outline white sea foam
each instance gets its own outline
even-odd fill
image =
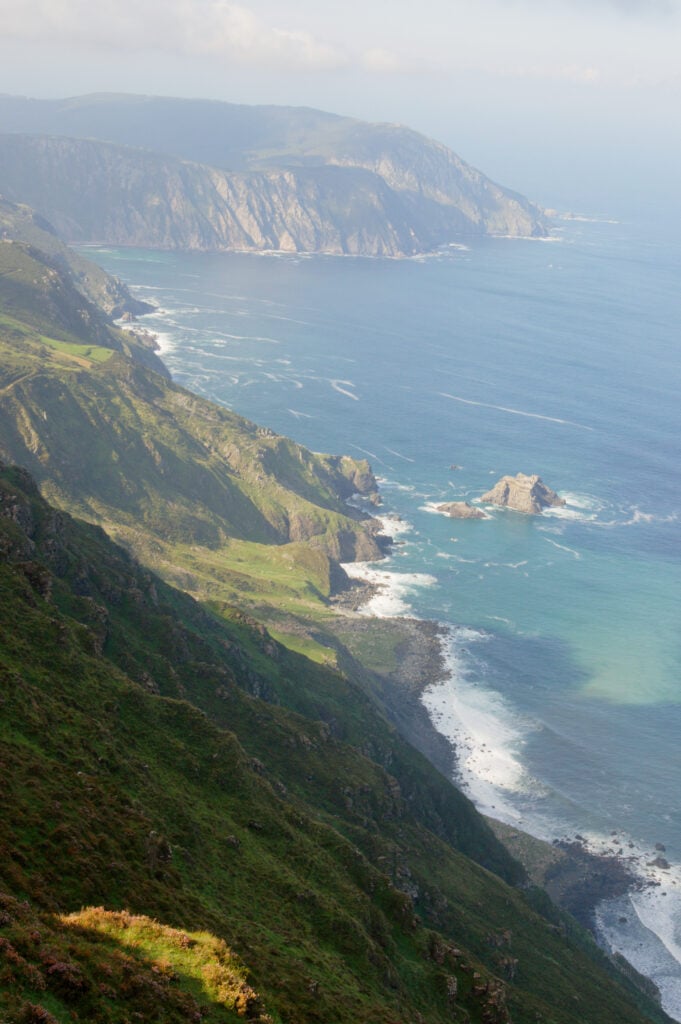
[[[437,503],[429,500],[426,504],[418,506],[418,510],[431,514],[443,516],[447,516],[447,513],[442,511],[439,507]]]
[[[447,511],[439,506],[449,500],[449,495],[446,499],[441,499],[440,502],[428,501],[424,504],[417,507],[421,511],[431,514],[442,516],[446,518],[459,518],[457,517],[451,517]],[[483,512],[482,507],[478,510],[483,513],[484,518],[494,518],[487,512]],[[459,501],[465,501],[465,497],[459,497]]]
[[[679,512],[674,512],[661,515],[641,511],[637,506],[633,506],[623,512],[623,514],[626,518],[606,520],[602,520],[595,523],[598,527],[608,529],[620,527],[626,527],[656,523],[660,524],[677,522],[679,518]]]
[[[486,634],[467,628],[449,628],[442,645],[448,672],[446,679],[428,686],[421,697],[435,728],[454,745],[457,759],[457,781],[482,812],[523,829],[544,840],[574,837],[574,827],[552,815],[550,794],[522,765],[522,749],[528,734],[539,726],[514,712],[502,695],[475,682],[478,673],[474,648],[486,640]],[[612,901],[601,903],[595,913],[599,939],[612,951],[621,953],[637,970],[654,981],[660,990],[664,1009],[673,1019],[681,1020],[681,867],[659,860],[660,853],[649,844],[634,840],[622,830],[610,835],[582,830],[585,848],[597,856],[619,856],[644,886]]]
[[[601,224],[616,225],[620,224],[620,220],[612,219],[591,217],[583,215],[570,213],[556,214],[559,220],[571,222]]]
[[[381,465],[386,466],[386,464],[377,454],[370,451],[362,447],[352,443],[350,443],[349,446],[362,453]],[[391,469],[392,467],[387,466],[386,468]]]
[[[475,685],[469,647],[486,641],[486,634],[470,629],[459,627],[449,630],[443,642],[443,651],[448,673],[445,679],[427,687],[421,698],[435,728],[455,745],[459,782],[481,811],[516,824],[520,819],[520,813],[511,797],[539,789],[538,782],[529,778],[521,762],[519,751],[529,727],[508,705],[500,693]]]
[[[594,428],[583,424],[568,420],[531,412],[489,403],[467,399],[460,396],[455,396],[449,393],[440,392],[436,392],[436,394],[462,404],[492,409],[519,416],[546,421],[569,426],[589,431],[593,431]]]
[[[413,524],[394,515],[375,515],[373,518],[381,524],[381,532],[385,535],[393,538],[413,531]]]
[[[583,556],[580,552],[566,545],[561,544],[548,537],[543,537],[544,540],[555,548],[559,549],[571,554],[576,560],[581,560]],[[525,562],[520,564],[526,564]]]
[[[391,454],[401,459],[406,462],[415,463],[416,460],[397,451],[389,447],[385,446],[385,450]]]
[[[617,900],[604,902],[596,908],[595,917],[597,932],[601,940],[611,951],[620,953],[641,973],[652,980],[659,989],[663,1008],[674,1020],[681,1020],[681,977],[679,973],[681,962],[681,870],[673,864],[668,870],[649,867],[657,854],[634,843],[633,857],[627,859],[631,868],[645,880],[654,884],[639,891],[632,891]]]
[[[436,577],[423,573],[399,573],[377,568],[375,563],[347,563],[342,566],[351,578],[367,582],[378,588],[377,592],[358,610],[360,614],[379,618],[394,617],[405,617],[414,614],[408,599],[416,589],[437,585]]]
[[[329,382],[333,390],[355,401],[359,401],[359,397],[351,391],[347,389],[356,387],[351,381],[335,380],[331,379]],[[340,386],[342,385],[347,385],[344,387]]]
[[[154,331],[155,336],[155,341],[157,348],[157,353],[162,356],[171,352],[177,347],[178,341],[177,337],[168,332],[158,332]]]
[[[570,520],[577,522],[595,522],[597,518],[597,513],[593,512],[588,513],[573,507],[567,506],[547,508],[543,510],[543,517]]]
[[[528,564],[528,560],[523,560],[514,563],[489,561],[484,563],[484,568],[508,568],[516,570]]]

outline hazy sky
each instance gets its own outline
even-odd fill
[[[348,0],[332,6],[317,0],[244,0],[240,3],[211,0],[0,0],[0,92],[40,96],[64,96],[102,90],[210,97],[240,102],[305,104],[374,120],[401,121],[440,139],[496,177],[545,202],[608,196],[608,181],[617,170],[623,189],[642,188],[657,167],[656,189],[676,189],[681,153],[681,0]]]

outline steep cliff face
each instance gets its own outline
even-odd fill
[[[221,622],[128,558],[101,532],[47,506],[24,471],[0,466],[0,676],[2,705],[0,815],[0,1013],[6,1021],[51,1023],[70,1020],[221,1021],[382,1024],[400,1021],[534,1024],[539,1019],[561,1024],[670,1024],[649,1000],[640,1011],[575,925],[544,904],[548,918],[534,911],[523,875],[467,799],[399,738],[358,683],[279,647],[261,626]]]
[[[346,505],[346,499],[357,491],[372,495],[377,485],[366,461],[316,454],[182,389],[152,365],[157,358],[129,334],[113,329],[51,260],[19,242],[0,242],[0,457],[28,468],[55,503],[103,526],[143,558],[183,586],[221,603],[232,601],[237,591],[245,601],[270,602],[278,580],[286,600],[300,603],[325,601],[339,572],[338,562],[380,558],[376,520],[364,519]]]
[[[543,235],[549,230],[545,217],[525,199],[492,182],[445,147],[401,126],[368,124],[319,112],[280,108],[234,108],[229,105],[152,100],[138,103],[131,96],[132,128],[113,112],[124,103],[94,99],[70,117],[52,107],[18,107],[10,117],[7,103],[0,102],[0,126],[15,131],[23,116],[26,125],[61,132],[67,127],[76,135],[90,128],[90,138],[9,134],[0,137],[0,188],[11,200],[30,203],[50,219],[66,239],[163,248],[303,251],[378,256],[411,255],[478,235]],[[151,116],[162,108],[165,127],[161,135]],[[184,135],[181,126],[192,111],[197,121]],[[229,138],[228,125],[236,124],[236,137]],[[101,114],[101,124],[93,121],[95,110]],[[126,143],[97,142],[92,137]]]
[[[329,125],[323,138],[302,145],[300,160],[306,164],[315,163],[364,168],[379,176],[392,190],[403,197],[410,196],[414,203],[433,203],[442,208],[441,215],[450,216],[449,231],[501,235],[535,235],[548,233],[548,222],[527,199],[497,184],[463,160],[447,147],[400,124],[370,124],[344,121],[339,124]],[[295,160],[295,151],[291,150],[251,161],[254,166],[288,158]],[[458,222],[454,219],[454,210],[461,216]]]
[[[408,187],[392,188],[375,169],[344,165],[330,165],[233,173],[138,150],[87,140],[12,135],[0,137],[0,188],[13,200],[26,202],[40,210],[67,240],[171,249],[304,251],[377,256],[409,255],[429,250],[458,238],[484,234],[493,223],[496,234],[532,233],[545,230],[526,203],[496,196],[491,186],[482,190],[486,207],[475,200],[472,189],[441,202],[434,184],[429,195]],[[412,183],[393,166],[392,179],[401,184]]]
[[[62,242],[52,225],[27,205],[12,203],[0,196],[0,240],[23,243],[41,252],[70,277],[76,287],[90,303],[94,304],[109,317],[116,318],[126,313],[140,315],[151,311],[153,307],[133,297],[123,283],[77,253]]]

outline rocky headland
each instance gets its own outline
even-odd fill
[[[527,514],[540,514],[545,508],[554,507],[561,507],[566,504],[565,500],[559,497],[557,493],[546,486],[538,475],[530,475],[518,473],[515,477],[508,475],[502,477],[491,490],[482,496],[481,500],[493,504]]]
[[[541,210],[524,197],[495,183],[441,144],[401,125],[371,124],[318,111],[292,108],[255,108],[201,101],[100,96],[47,103],[0,97],[0,191],[6,199],[29,204],[50,221],[67,241],[178,250],[319,252],[395,258],[434,251],[453,242],[485,236],[547,236],[551,225]]]

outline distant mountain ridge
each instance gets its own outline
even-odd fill
[[[371,124],[305,108],[249,107],[205,101],[104,95],[61,101],[39,101],[0,96],[0,181],[0,191],[15,202],[28,202],[51,220],[67,240],[173,249],[302,251],[377,256],[413,255],[483,235],[544,236],[550,229],[545,215],[525,198],[493,182],[443,145],[401,125]]]

